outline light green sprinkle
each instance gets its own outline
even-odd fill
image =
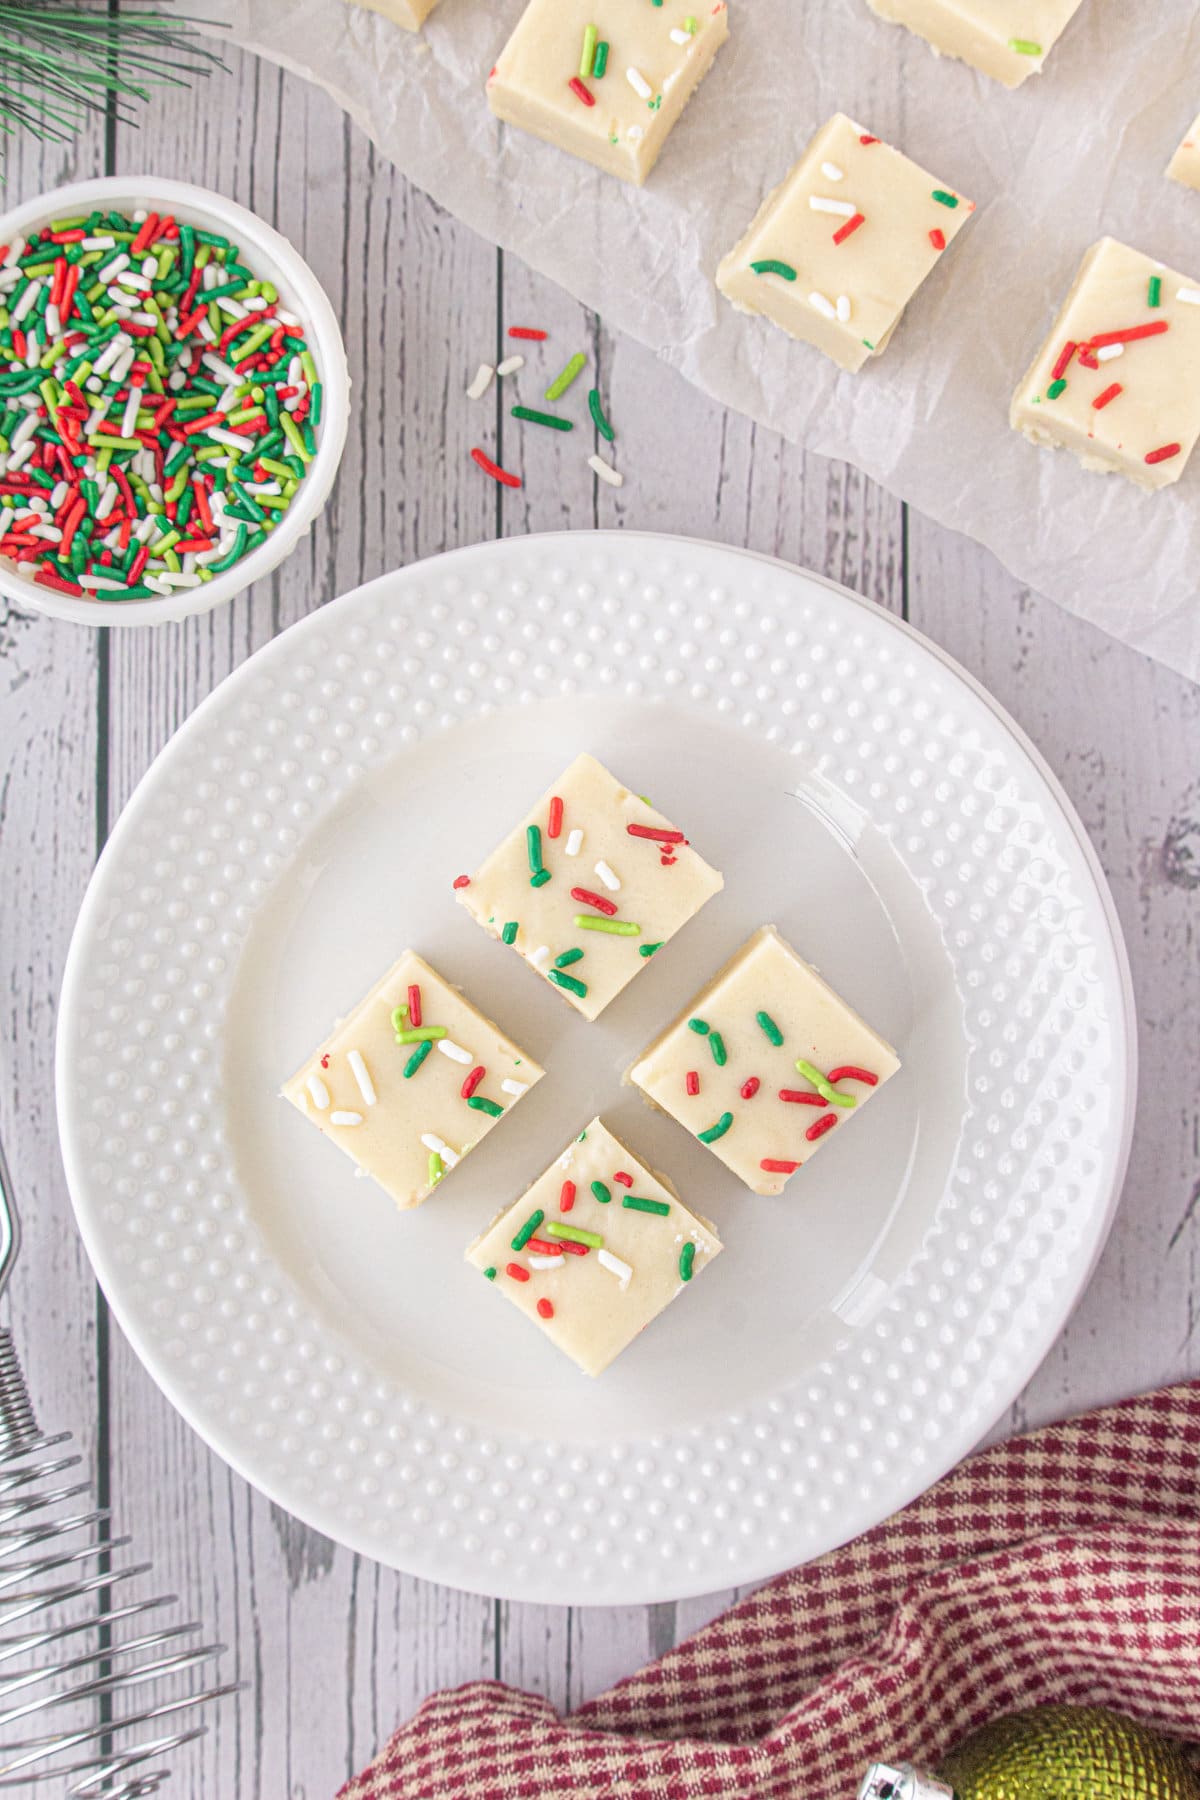
[[[590,1188],[593,1195],[600,1204],[609,1204],[611,1200],[611,1191],[604,1183],[598,1180],[593,1180],[590,1184]]]
[[[699,1141],[709,1144],[724,1136],[733,1124],[733,1116],[731,1112],[724,1112],[716,1123],[704,1131],[698,1134]]]
[[[624,1208],[650,1214],[661,1216],[667,1216],[671,1209],[669,1203],[651,1199],[625,1194],[622,1203]]]
[[[829,1104],[845,1108],[855,1108],[858,1103],[856,1097],[846,1094],[832,1086],[826,1076],[812,1064],[801,1058],[797,1058],[794,1066],[813,1086]]]
[[[580,914],[575,916],[574,921],[577,928],[585,930],[599,931],[614,935],[631,936],[641,935],[641,926],[637,923],[604,917]]]
[[[695,35],[699,28],[698,21],[694,15],[688,15],[683,22],[683,28],[691,35]]]
[[[593,71],[598,35],[597,27],[593,24],[588,24],[584,30],[578,75],[585,80],[591,76]]]
[[[755,1014],[756,1021],[773,1046],[780,1047],[783,1043],[783,1034],[769,1014],[764,1011],[760,1011]]]
[[[588,990],[585,983],[555,968],[546,971],[547,977],[551,982],[581,998],[586,996]]]
[[[448,1035],[447,1028],[440,1026],[430,1026],[426,1027],[401,1029],[396,1032],[396,1041],[401,1044],[440,1040]]]
[[[428,1157],[428,1180],[430,1185],[434,1186],[442,1179],[444,1172],[444,1166],[443,1161],[439,1153],[431,1151]]]
[[[1008,47],[1015,53],[1028,56],[1039,56],[1043,54],[1043,46],[1031,40],[1018,38],[1011,38],[1008,42]]]
[[[553,1221],[545,1227],[548,1237],[577,1243],[592,1248],[602,1248],[604,1244],[603,1235],[580,1228]]]
[[[431,1051],[433,1046],[431,1040],[426,1040],[417,1046],[403,1068],[403,1077],[408,1080],[415,1074]]]
[[[690,1281],[692,1277],[695,1255],[695,1243],[689,1239],[682,1247],[679,1259],[679,1273],[681,1281],[686,1282]]]
[[[515,1251],[521,1251],[544,1221],[545,1215],[543,1209],[536,1209],[525,1222],[511,1241],[511,1248]]]
[[[509,921],[504,926],[501,935],[502,941],[507,945],[512,945],[515,941],[518,932],[519,926],[517,921]]]
[[[547,401],[556,401],[566,392],[586,367],[588,359],[585,353],[581,352],[574,355],[546,390],[544,397]]]

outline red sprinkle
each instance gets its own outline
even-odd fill
[[[624,1171],[616,1171],[612,1178],[615,1183],[618,1183],[628,1188],[632,1188],[633,1184],[633,1179],[631,1175]]]
[[[1099,411],[1108,405],[1123,391],[1122,384],[1118,382],[1114,382],[1092,401],[1092,408]]]
[[[941,229],[934,227],[929,232],[929,239],[934,249],[940,252],[946,248],[946,241],[944,233]]]
[[[830,1071],[827,1078],[833,1085],[843,1080],[856,1080],[872,1087],[878,1085],[878,1076],[870,1071],[854,1065],[841,1065]]]
[[[1086,348],[1093,351],[1115,344],[1123,344],[1162,334],[1170,327],[1165,319],[1146,323],[1133,327],[1095,335],[1087,341]]]
[[[792,1173],[801,1166],[800,1162],[769,1158],[761,1160],[760,1167],[767,1172]]]
[[[828,1103],[820,1094],[805,1091],[787,1090],[779,1090],[779,1098],[785,1102],[811,1105],[824,1108]]]
[[[1094,352],[1086,346],[1080,346],[1078,353],[1080,364],[1090,370],[1098,370],[1100,366],[1099,361]]]
[[[1051,371],[1051,381],[1056,381],[1062,377],[1078,347],[1077,341],[1068,341],[1064,345]]]
[[[616,905],[607,899],[591,891],[580,888],[571,888],[570,897],[579,903],[591,906],[606,916],[615,916],[618,910]]]
[[[573,1181],[565,1180],[561,1188],[559,1204],[560,1212],[566,1213],[571,1211],[574,1205],[576,1194],[576,1186]]]
[[[563,800],[557,796],[553,796],[549,801],[547,828],[547,835],[549,839],[557,839],[561,833],[563,817]]]
[[[508,334],[511,338],[535,341],[545,341],[549,334],[542,329],[519,327],[510,327]]]
[[[462,1083],[460,1094],[462,1098],[469,1099],[474,1093],[485,1075],[486,1069],[482,1064],[472,1069]]]
[[[530,1278],[529,1272],[521,1265],[511,1261],[506,1267],[506,1272],[512,1279],[526,1283]]]
[[[564,1240],[557,1245],[565,1254],[584,1256],[589,1253],[589,1246],[570,1241]]]
[[[422,1022],[422,1012],[420,987],[416,983],[408,986],[408,998],[409,1020],[411,1027],[420,1029]]]
[[[553,1318],[554,1314],[554,1309],[551,1301],[544,1297],[537,1300],[536,1309],[540,1317],[547,1320]]]
[[[700,1090],[698,1072],[694,1071],[688,1071],[685,1080],[685,1086],[687,1094],[691,1096],[697,1096]]]
[[[860,134],[859,140],[861,145],[866,146],[878,143],[880,140],[876,137],[869,134]]]
[[[1178,443],[1172,443],[1158,448],[1147,454],[1144,459],[1146,464],[1153,465],[1172,458],[1180,453],[1182,446]]]
[[[472,458],[485,474],[500,483],[512,488],[519,488],[523,485],[521,478],[501,468],[478,447],[473,447],[470,453]],[[262,315],[251,315],[256,318]]]
[[[748,1099],[753,1098],[758,1091],[761,1084],[759,1077],[749,1077],[740,1090],[742,1099]]]
[[[568,84],[570,89],[583,104],[590,108],[596,105],[595,98],[580,78],[577,76],[572,78]]]
[[[656,828],[632,823],[627,825],[627,833],[636,837],[654,840],[662,843],[677,844],[685,844],[687,840],[681,831]]]
[[[455,878],[452,884],[454,889],[461,889],[470,885],[470,877],[464,874]]]
[[[328,1054],[326,1054],[321,1057],[321,1067],[325,1069],[329,1067],[330,1058]]]
[[[558,1243],[532,1236],[527,1242],[527,1248],[534,1253],[548,1255],[559,1255],[563,1247]]]
[[[833,234],[833,243],[838,246],[865,223],[865,216],[860,213],[856,213],[851,217]]]
[[[806,1138],[811,1141],[817,1139],[835,1126],[837,1122],[836,1114],[830,1111],[816,1121],[807,1130],[805,1134]]]

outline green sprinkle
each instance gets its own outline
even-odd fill
[[[546,1226],[547,1237],[578,1243],[596,1249],[603,1247],[604,1241],[603,1235],[580,1228],[553,1221]]]
[[[681,1281],[686,1283],[692,1279],[696,1245],[690,1239],[682,1246],[679,1259],[679,1273]]]
[[[689,1020],[689,1029],[698,1034],[706,1036],[709,1035],[711,1029],[708,1023],[702,1019],[697,1017]]]
[[[713,1030],[709,1036],[709,1043],[714,1062],[720,1067],[727,1063],[727,1053],[721,1034]]]
[[[931,198],[936,202],[951,209],[956,209],[959,204],[959,197],[945,190],[934,189]]]
[[[602,40],[597,44],[592,74],[594,79],[602,79],[606,72],[610,47],[608,42]]]
[[[605,1184],[598,1180],[593,1180],[590,1184],[591,1192],[600,1204],[609,1204],[611,1200],[611,1191]]]
[[[444,1164],[439,1153],[430,1151],[428,1159],[428,1180],[430,1185],[434,1186],[442,1179],[444,1172]]]
[[[615,438],[615,433],[604,412],[598,389],[592,388],[589,392],[588,399],[589,407],[593,421],[601,435],[605,440],[611,443]]]
[[[593,24],[588,24],[584,30],[578,75],[583,79],[587,79],[592,73],[594,64],[598,34],[597,27]]]
[[[580,948],[572,948],[554,959],[555,967],[561,969],[569,966],[583,959],[584,953]]]
[[[783,1035],[769,1014],[764,1011],[760,1011],[755,1014],[756,1021],[771,1043],[778,1048],[784,1043]]]
[[[1031,40],[1018,38],[1011,38],[1008,42],[1008,47],[1015,53],[1028,56],[1041,56],[1044,48],[1038,43]],[[935,194],[935,198],[939,197]]]
[[[643,957],[649,957],[663,947],[662,942],[658,942],[639,946],[639,954]]]
[[[856,1097],[844,1093],[833,1086],[822,1072],[803,1058],[798,1058],[793,1066],[806,1078],[828,1103],[845,1108],[854,1108],[858,1104]]]
[[[585,353],[580,352],[573,356],[561,372],[550,385],[545,392],[544,398],[548,401],[556,401],[566,392],[586,366],[588,359]]]
[[[612,935],[631,936],[641,935],[641,927],[637,923],[592,915],[581,914],[575,915],[574,922],[578,929],[604,932]]]
[[[623,1207],[628,1209],[659,1216],[666,1216],[671,1212],[670,1204],[665,1202],[626,1194],[623,1198]]]
[[[1149,307],[1156,308],[1160,306],[1162,282],[1159,275],[1149,277],[1147,298]]]
[[[544,1210],[536,1209],[525,1222],[511,1241],[511,1248],[515,1251],[521,1251],[544,1221]]]
[[[504,926],[501,935],[502,941],[507,945],[512,945],[515,941],[518,932],[519,926],[517,921],[509,921]]]
[[[690,35],[695,35],[699,28],[697,20],[694,15],[688,15],[683,22],[683,28],[688,31]]]
[[[511,408],[511,416],[519,420],[534,423],[561,432],[566,432],[575,429],[572,421],[555,415],[528,408],[521,405],[516,405]]]
[[[571,976],[562,972],[556,968],[552,968],[546,971],[547,977],[551,982],[581,998],[586,996],[588,990],[586,984]]]
[[[724,1112],[717,1122],[706,1130],[698,1134],[699,1141],[709,1144],[724,1136],[733,1124],[733,1116],[731,1112]]]
[[[752,271],[758,275],[774,274],[788,281],[794,282],[797,278],[797,271],[790,264],[778,259],[759,259],[751,263]]]
[[[526,831],[528,864],[532,875],[536,877],[543,872],[543,864],[540,826],[535,825],[528,826]]]
[[[438,1026],[423,1027],[417,1028],[405,1028],[396,1031],[396,1041],[401,1044],[438,1041],[448,1035],[446,1027]]]
[[[502,1115],[504,1109],[501,1105],[485,1097],[476,1094],[469,1097],[467,1103],[469,1107],[482,1112],[491,1117],[497,1117]]]
[[[408,1080],[415,1074],[432,1050],[432,1040],[426,1040],[418,1045],[406,1062],[403,1071],[403,1077]]]
[[[497,1274],[497,1270],[495,1266],[490,1266],[483,1271],[484,1277],[490,1281],[495,1281]]]
[[[1065,378],[1059,378],[1050,384],[1047,389],[1047,398],[1052,400],[1055,399],[1066,389],[1067,385]]]
[[[532,888],[539,888],[545,885],[552,879],[550,871],[543,868],[531,877],[530,884]]]

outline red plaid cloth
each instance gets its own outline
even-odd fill
[[[1200,1382],[1164,1390],[989,1449],[960,1467],[907,1509],[848,1546],[774,1581],[654,1664],[563,1720],[541,1699],[486,1681],[434,1695],[338,1800],[521,1800],[535,1796],[686,1800],[707,1796],[786,1800],[851,1800],[870,1760],[908,1758],[925,1766],[984,1721],[1033,1704],[1062,1701],[1110,1705],[1178,1737],[1200,1737]]]

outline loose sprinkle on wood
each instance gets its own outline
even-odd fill
[[[610,486],[619,488],[624,485],[624,475],[615,468],[597,453],[593,453],[588,459],[588,465],[596,475]]]
[[[511,338],[532,341],[545,341],[549,334],[543,329],[514,326],[509,328],[508,334]]]
[[[573,356],[546,390],[544,397],[547,401],[556,401],[566,392],[586,367],[588,358],[585,353],[579,352]]]
[[[520,477],[499,467],[480,447],[474,447],[469,454],[484,473],[497,482],[511,488],[519,488],[523,485]]]
[[[492,366],[486,363],[482,363],[472,381],[466,390],[467,397],[472,400],[478,400],[486,393],[496,372]]]
[[[525,366],[525,358],[520,355],[514,355],[505,359],[496,366],[496,373],[498,377],[506,377],[517,372]]]

